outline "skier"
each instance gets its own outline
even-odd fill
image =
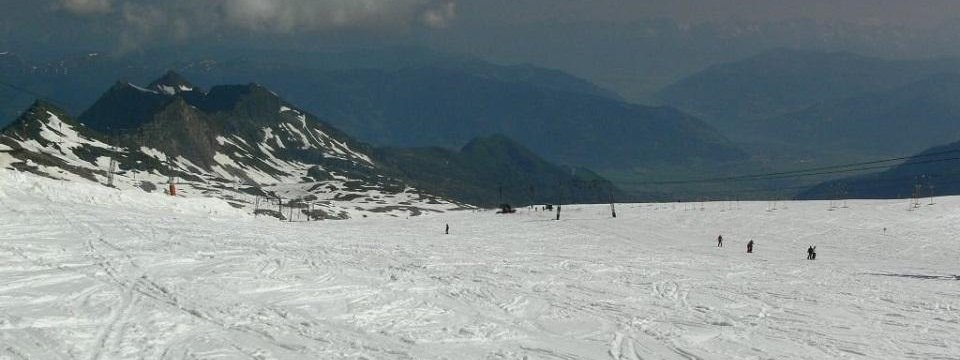
[[[807,251],[808,255],[807,260],[815,260],[815,248],[814,246],[810,246]]]
[[[747,253],[752,253],[753,251],[754,242],[755,241],[751,240],[747,243]]]
[[[723,245],[723,240],[722,235],[719,235],[717,239],[718,242],[717,247],[722,247]]]
[[[445,234],[449,235],[449,232],[450,228],[449,224],[446,224],[445,233]]]

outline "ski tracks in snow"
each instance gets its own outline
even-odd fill
[[[50,204],[9,191],[0,231],[0,358],[104,359],[145,357],[157,359],[444,358],[570,359],[879,358],[949,358],[960,346],[951,335],[960,330],[960,297],[945,276],[954,264],[949,239],[923,226],[954,219],[944,215],[914,226],[891,208],[874,211],[859,224],[855,213],[827,212],[815,203],[791,204],[788,210],[773,212],[750,208],[722,212],[657,210],[642,206],[621,208],[618,220],[604,218],[605,207],[564,206],[564,221],[544,221],[552,214],[525,212],[512,216],[465,213],[419,218],[290,224],[249,219],[210,218],[202,213],[170,214],[161,210],[115,209],[77,204]],[[885,223],[915,243],[895,249],[903,262],[879,252],[896,243],[871,229]],[[823,261],[802,261],[808,241],[819,244]],[[758,241],[757,254],[746,255],[741,245],[750,237]],[[729,247],[715,248],[716,232],[723,232]],[[439,235],[444,222],[452,224],[451,236]]]

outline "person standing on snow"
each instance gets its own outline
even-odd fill
[[[718,242],[717,247],[723,247],[723,240],[722,235],[719,235],[717,239]]]
[[[751,240],[747,243],[747,253],[752,253],[753,251],[754,242],[755,241]]]
[[[450,228],[449,224],[446,224],[445,230],[445,234],[449,235],[449,232]]]
[[[815,258],[815,247],[811,246],[810,246],[807,251],[808,255],[807,260],[814,260]]]

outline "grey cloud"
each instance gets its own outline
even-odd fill
[[[278,32],[284,32],[296,30],[321,30],[331,28],[374,27],[389,27],[408,24],[423,15],[425,25],[433,25],[442,24],[452,18],[454,14],[444,9],[449,8],[447,1],[423,0],[246,0],[234,0],[221,2],[223,20],[229,25],[250,30]]]
[[[427,25],[436,28],[447,28],[451,20],[455,18],[456,14],[456,3],[452,1],[447,1],[447,2],[439,4],[439,6],[429,8],[423,12],[422,17],[423,22]]]
[[[120,20],[124,25],[117,39],[119,50],[123,52],[142,48],[144,42],[158,38],[166,40],[178,41],[188,39],[190,35],[198,25],[191,24],[193,17],[185,13],[181,15],[177,12],[155,6],[133,2],[123,3],[120,9]]]
[[[228,33],[234,31],[275,34],[319,32],[337,30],[391,31],[409,29],[413,27],[446,28],[456,16],[455,0],[167,0],[163,1],[147,0],[49,0],[56,1],[54,8],[67,11],[81,18],[88,18],[92,21],[110,20],[120,24],[118,39],[121,50],[137,49],[144,42],[157,39],[179,41],[195,36]]]
[[[56,8],[65,10],[72,13],[84,15],[95,14],[102,14],[111,12],[112,8],[112,0],[61,0],[56,4]]]

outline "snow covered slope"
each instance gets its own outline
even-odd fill
[[[909,210],[907,201],[857,201],[831,212],[827,202],[790,202],[771,209],[766,203],[707,204],[703,209],[680,205],[619,205],[617,219],[610,219],[607,206],[563,206],[563,221],[549,221],[554,214],[524,210],[514,217],[474,212],[456,212],[409,218],[372,218],[320,223],[288,223],[254,217],[214,199],[185,199],[134,191],[119,191],[87,183],[55,181],[17,172],[0,172],[0,358],[61,359],[317,359],[340,358],[401,359],[955,359],[960,348],[960,296],[955,235],[960,231],[960,198],[940,198],[935,205]],[[819,261],[803,260],[808,245],[818,245]],[[757,242],[755,254],[745,254],[744,245],[750,238]],[[726,248],[714,247],[717,234],[725,235]],[[443,235],[444,224],[451,224],[451,235]]]

